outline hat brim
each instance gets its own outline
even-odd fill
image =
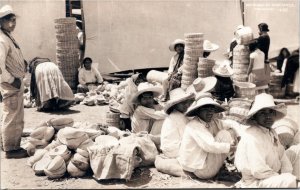
[[[165,113],[169,114],[171,108],[177,104],[187,100],[192,99],[195,97],[195,94],[191,93],[189,93],[184,96],[177,99],[171,100],[166,103],[168,104],[166,104],[164,109]]]
[[[132,98],[132,103],[139,103],[138,100],[138,96],[142,94],[142,93],[149,92],[153,92],[153,96],[155,97],[159,96],[162,92],[162,88],[158,87],[150,87],[146,89],[144,89],[142,90],[137,92]]]
[[[244,121],[246,121],[250,119],[259,111],[263,109],[271,109],[276,111],[277,112],[276,115],[276,119],[280,119],[284,117],[285,117],[286,113],[286,107],[284,103],[283,103],[273,106],[264,107],[259,109],[253,110],[249,109],[251,110],[249,111],[247,116],[245,117]]]
[[[203,51],[204,49],[204,52],[213,52],[217,50],[218,48],[219,50],[219,45],[215,44],[214,45],[213,43],[211,48],[204,47]]]
[[[213,69],[212,70],[215,75],[223,77],[230,77],[235,73],[232,71],[226,74],[218,72],[217,69],[217,67],[213,67]]]
[[[205,77],[207,78],[203,78],[205,84],[204,88],[200,91],[196,91],[192,83],[189,87],[188,87],[186,91],[188,92],[192,92],[196,94],[207,92],[210,92],[215,86],[217,82],[217,79],[214,77]]]
[[[185,115],[189,117],[192,116],[196,115],[195,114],[195,111],[199,108],[203,107],[201,106],[210,105],[215,106],[216,110],[215,109],[215,113],[219,113],[224,111],[227,110],[220,105],[212,100],[208,100],[210,101],[206,101],[204,102],[203,100],[203,102],[190,107],[186,112]]]
[[[173,42],[170,44],[169,49],[171,51],[175,51],[175,47],[177,44],[181,44],[185,45],[185,41],[183,40],[178,40],[180,41]]]

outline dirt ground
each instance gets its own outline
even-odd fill
[[[118,180],[108,180],[99,182],[93,179],[92,174],[88,174],[85,178],[73,178],[66,176],[57,180],[50,180],[45,176],[36,176],[31,168],[25,164],[28,158],[20,159],[5,159],[3,152],[1,152],[1,189],[103,189],[136,188],[217,188],[230,188],[233,184],[233,182],[219,181],[213,181],[194,179],[189,178],[189,179],[177,177],[173,177],[169,175],[158,172],[154,167],[148,168],[140,168],[135,170],[130,181]],[[37,112],[35,108],[25,108],[25,127],[24,132],[29,132],[40,123],[48,120],[52,118],[69,117],[73,118],[75,122],[81,122],[88,121],[92,123],[105,123],[105,115],[108,110],[108,106],[93,106],[91,107],[83,105],[75,105],[68,110],[63,112],[49,113]],[[300,108],[299,105],[288,105],[288,115],[295,119],[299,123]],[[2,111],[2,103],[0,103],[0,108]]]

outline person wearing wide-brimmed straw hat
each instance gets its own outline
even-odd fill
[[[211,42],[208,40],[204,40],[203,45],[203,57],[206,58],[210,55],[210,53],[215,51],[219,49],[219,45],[216,44]]]
[[[277,134],[271,127],[273,125],[275,118],[279,119],[284,117],[286,113],[286,107],[282,104],[275,105],[274,100],[272,95],[264,93],[262,93],[255,96],[255,99],[252,106],[245,119],[246,124],[250,126],[243,132],[235,154],[235,164],[238,170],[242,173],[242,177],[241,181],[237,183],[237,187],[256,188],[296,188],[296,177],[291,174],[293,168],[285,153],[284,148],[281,144]]]
[[[14,30],[16,26],[16,15],[14,11],[10,5],[5,5],[0,8],[0,68],[1,72],[0,79],[1,83],[0,87],[1,93],[3,97],[2,116],[2,124],[1,128],[2,132],[2,143],[6,158],[22,158],[28,156],[27,151],[20,147],[21,137],[22,132],[24,127],[24,113],[23,96],[24,88],[23,79],[25,75],[26,71],[26,65],[19,45],[16,41],[11,34]]]
[[[89,91],[89,87],[96,86],[103,83],[103,78],[98,70],[98,69],[93,66],[93,60],[89,57],[85,57],[82,62],[83,63],[83,67],[81,68],[79,68],[78,77],[79,84],[77,87],[77,92],[80,93],[85,93]]]
[[[184,53],[185,41],[181,39],[175,39],[169,46],[169,50],[177,53],[171,58],[168,70],[168,76],[167,78],[163,80],[162,84],[163,88],[162,96],[161,97],[162,101],[166,101],[168,98],[168,92],[173,89],[176,88],[180,87],[181,83],[182,67],[183,63]]]
[[[133,133],[137,133],[143,131],[147,131],[145,132],[151,133],[151,129],[152,131],[154,127],[162,127],[156,125],[155,126],[156,121],[162,121],[164,120],[166,116],[163,112],[162,108],[158,105],[155,102],[154,98],[159,96],[160,95],[162,90],[161,87],[155,86],[154,87],[151,83],[145,82],[143,82],[138,85],[138,89],[136,93],[134,94],[132,98],[132,102],[137,105],[137,107],[134,112],[132,118],[131,117],[132,121],[131,124]]]
[[[168,115],[165,120],[162,127],[161,134],[161,144],[160,148],[162,151],[162,155],[156,156],[155,165],[158,171],[172,175],[177,176],[181,176],[185,174],[176,159],[179,154],[179,150],[181,143],[185,127],[189,120],[184,114],[189,106],[191,105],[195,98],[195,94],[191,92],[187,93],[181,88],[177,88],[170,91],[170,100],[165,104],[164,110]]]
[[[131,121],[130,117],[132,116],[135,109],[135,105],[131,102],[132,98],[132,96],[136,93],[138,89],[137,88],[139,84],[145,80],[142,74],[143,73],[137,73],[128,78],[124,82],[119,84],[118,88],[124,88],[124,100],[122,104],[121,104],[119,108],[121,116],[120,114],[120,117],[121,121],[120,121],[123,128],[126,129],[131,130]]]
[[[236,147],[235,143],[238,141],[236,139],[238,132],[231,127],[238,127],[239,123],[232,121],[218,119],[215,114],[222,112],[225,110],[221,105],[214,101],[210,93],[203,93],[188,109],[185,115],[193,117],[189,123],[186,126],[180,148],[178,160],[183,169],[186,171],[194,173],[199,179],[209,179],[217,175],[225,160],[229,153],[234,151]]]
[[[233,70],[230,66],[230,62],[225,60],[225,61],[222,62],[215,65],[214,66],[212,69],[215,76],[217,80],[214,90],[212,93],[218,100],[223,101],[228,100],[234,96],[235,92],[233,86],[233,82],[231,78],[231,77],[233,74]]]

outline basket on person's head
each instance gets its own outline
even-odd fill
[[[234,84],[236,96],[238,98],[244,98],[253,99],[255,97],[256,93],[256,85],[252,83],[248,82],[239,82],[235,81]]]

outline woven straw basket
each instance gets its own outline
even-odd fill
[[[236,97],[240,98],[244,98],[253,99],[256,94],[256,85],[252,83],[248,82],[239,82],[235,81],[234,84],[236,95]]]

